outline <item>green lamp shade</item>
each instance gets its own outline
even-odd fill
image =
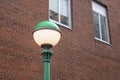
[[[45,45],[43,44],[48,44],[54,46],[58,43],[61,37],[61,33],[59,28],[55,23],[48,21],[44,21],[42,22],[41,22],[35,26],[35,30],[33,34],[34,41],[40,46]]]

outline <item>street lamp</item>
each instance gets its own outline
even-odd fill
[[[35,42],[40,46],[42,46],[40,47],[44,49],[41,51],[42,59],[43,57],[44,67],[44,80],[50,80],[50,61],[51,55],[54,53],[49,49],[56,45],[59,41],[61,37],[61,33],[59,27],[54,23],[50,21],[43,21],[39,23],[34,27],[33,37]]]

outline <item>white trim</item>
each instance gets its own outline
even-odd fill
[[[49,20],[55,23],[65,27],[66,28],[73,30],[72,29],[72,28],[61,23],[56,21],[49,18]]]
[[[105,41],[96,37],[95,38],[95,39],[104,43],[111,45],[110,42]]]

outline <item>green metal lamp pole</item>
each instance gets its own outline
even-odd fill
[[[44,49],[41,51],[42,59],[43,57],[44,69],[44,80],[50,80],[50,60],[53,53],[50,49],[51,48],[56,45],[59,41],[61,37],[61,33],[59,28],[55,23],[48,21],[43,21],[39,23],[35,26],[33,34],[33,37],[36,43]]]
[[[49,45],[47,46],[42,47],[44,48],[41,52],[42,58],[43,56],[44,68],[44,80],[50,80],[50,60],[53,53],[50,49]]]

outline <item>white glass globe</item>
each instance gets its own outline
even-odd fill
[[[55,46],[59,41],[61,37],[61,33],[59,31],[50,29],[40,29],[38,30],[33,33],[33,37],[36,43],[40,46],[45,44],[49,44],[53,46]]]

